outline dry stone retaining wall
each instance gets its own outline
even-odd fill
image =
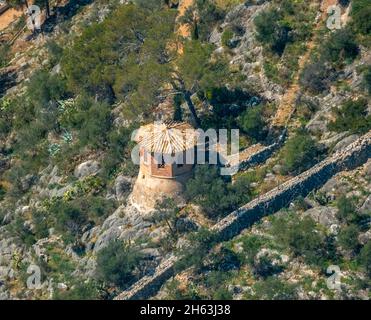
[[[338,172],[348,169],[353,169],[367,161],[371,156],[371,131],[343,150],[336,153],[305,172],[263,195],[263,196],[253,200],[230,214],[212,227],[211,229],[218,237],[219,241],[225,241],[237,235],[244,229],[260,219],[264,216],[275,212],[286,206],[298,196],[305,196],[311,191],[320,187],[330,178]],[[135,284],[128,290],[120,294],[116,299],[145,299],[151,296],[157,292],[165,281],[175,274],[174,267],[177,257],[173,256],[168,259],[159,265],[154,274],[143,278]]]
[[[246,159],[240,161],[237,166],[238,166],[236,172],[238,171],[245,170],[250,167],[258,165],[262,163],[272,156],[273,153],[279,149],[285,140],[286,138],[286,133],[287,135],[286,128],[283,133],[279,136],[278,140],[272,144],[261,149],[255,153],[251,155]]]

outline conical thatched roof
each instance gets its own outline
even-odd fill
[[[168,154],[177,153],[190,149],[196,145],[198,135],[196,130],[189,124],[184,122],[168,121],[155,122],[141,127],[137,134],[136,139],[140,146],[149,152]]]

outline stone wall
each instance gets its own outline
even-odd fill
[[[275,212],[286,206],[292,201],[299,196],[305,196],[311,191],[320,187],[330,178],[338,172],[349,169],[353,169],[367,161],[371,156],[371,132],[369,132],[343,150],[336,153],[305,172],[243,206],[230,214],[212,227],[211,230],[217,234],[220,241],[225,241],[237,235],[244,229],[260,219],[264,216]],[[116,299],[146,299],[156,293],[167,279],[174,275],[174,265],[178,258],[173,256],[159,265],[154,274],[143,278],[128,290],[120,294]]]
[[[277,140],[277,141],[270,145],[265,147],[262,149],[251,155],[246,159],[242,160],[238,163],[238,167],[236,171],[237,172],[243,170],[245,170],[250,167],[258,165],[264,162],[272,156],[272,154],[280,148],[286,139],[287,135],[286,128],[282,134],[281,134]]]
[[[0,15],[10,8],[8,4],[0,2]]]

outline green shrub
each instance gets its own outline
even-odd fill
[[[228,196],[230,200],[230,205],[231,209],[234,209],[240,206],[245,204],[250,201],[253,195],[252,189],[250,185],[251,185],[251,179],[252,178],[247,175],[241,175],[237,177],[236,178],[233,184],[228,184]]]
[[[31,102],[38,108],[47,110],[49,104],[54,103],[59,100],[63,98],[67,93],[66,84],[63,78],[58,75],[52,75],[48,72],[44,70],[37,70],[32,76],[27,86],[27,95]]]
[[[102,162],[102,169],[99,175],[105,179],[109,179],[114,176],[119,168],[120,164],[124,163],[128,166],[132,161],[130,160],[133,141],[130,141],[131,133],[133,130],[133,126],[128,128],[122,128],[115,130],[110,131],[107,137],[107,151]]]
[[[222,35],[221,42],[224,47],[231,48],[231,44],[230,42],[234,35],[233,31],[231,29],[227,28],[223,33]]]
[[[205,130],[216,127],[221,128],[234,129],[237,125],[237,119],[246,109],[255,105],[261,100],[260,97],[246,90],[236,89],[229,89],[224,86],[222,87],[213,87],[205,93],[205,98],[209,100],[210,105],[212,105],[212,113],[206,116],[202,117],[202,128]]]
[[[371,241],[368,241],[365,245],[361,250],[359,257],[359,260],[361,265],[365,271],[369,278],[371,278]]]
[[[97,257],[97,268],[96,270],[98,279],[103,281],[111,285],[119,286],[122,289],[126,288],[132,284],[137,279],[138,267],[139,263],[142,258],[142,254],[137,250],[122,241],[117,240],[112,242],[106,247],[99,251]]]
[[[82,227],[87,224],[88,220],[86,216],[79,207],[74,203],[66,203],[60,200],[59,199],[50,209],[50,213],[55,217],[56,221],[56,229],[64,235],[67,241],[72,240],[77,237],[82,235]]]
[[[352,62],[359,54],[359,49],[354,36],[353,32],[349,29],[341,29],[332,33],[328,39],[324,43],[322,47],[320,52],[322,61],[328,61],[337,64],[344,62],[348,63]]]
[[[32,231],[31,230],[29,225],[27,225],[25,220],[21,217],[17,216],[13,222],[11,224],[7,225],[7,229],[9,230],[10,234],[14,236],[18,239],[20,243],[26,245],[27,247],[31,247],[36,241],[35,237]]]
[[[307,263],[315,265],[320,265],[326,257],[327,255],[325,243],[325,237],[318,229],[314,220],[308,216],[301,219],[294,215],[287,216],[289,217],[274,219],[272,227],[272,234],[286,247],[290,248],[294,256],[303,257]]]
[[[171,300],[200,300],[201,298],[196,290],[194,286],[187,286],[186,290],[180,289],[180,283],[177,279],[172,279],[166,286],[166,290],[167,294],[166,299]]]
[[[258,41],[269,46],[271,50],[279,55],[283,53],[287,44],[292,41],[290,34],[291,28],[284,23],[282,14],[276,9],[272,8],[259,14],[254,20],[255,28],[256,26],[257,37],[256,35]]]
[[[32,213],[32,220],[34,227],[33,231],[37,239],[47,238],[49,236],[48,223],[48,218],[46,213],[42,211],[36,211]]]
[[[0,185],[0,201],[1,201],[3,200],[5,195],[6,195],[6,191],[4,187],[2,186],[4,185]],[[0,222],[2,219],[2,217],[0,217]]]
[[[371,66],[367,66],[365,71],[363,73],[363,85],[366,91],[370,94],[371,94]]]
[[[280,156],[280,161],[283,167],[282,173],[295,173],[297,174],[310,168],[315,162],[318,157],[319,153],[317,144],[313,138],[307,132],[303,130],[299,130],[295,135],[289,138],[285,145],[282,149]]]
[[[55,300],[97,300],[101,298],[101,294],[99,290],[98,284],[93,281],[88,281],[90,282],[79,282],[74,285],[69,289],[65,291],[56,290],[54,293],[53,298]]]
[[[214,293],[212,297],[213,300],[233,300],[233,296],[231,292],[229,291],[227,286],[223,285],[225,286],[220,286]]]
[[[221,249],[212,254],[210,258],[211,260],[212,269],[215,270],[219,271],[224,272],[232,270],[237,270],[241,267],[241,262],[237,254],[232,250],[228,248],[224,247],[221,248]]]
[[[358,221],[358,217],[356,205],[354,199],[345,197],[346,196],[341,196],[337,201],[337,209],[338,207],[337,217],[341,222],[349,224],[354,223]]]
[[[82,235],[82,231],[83,227],[93,224],[102,223],[105,218],[112,213],[115,208],[115,203],[98,196],[86,195],[88,196],[81,196],[71,201],[67,202],[61,199],[52,202],[48,210],[50,218],[48,222],[50,227],[55,227],[57,231],[62,234],[66,242],[72,242]]]
[[[96,147],[101,146],[106,140],[106,135],[111,125],[111,115],[109,107],[106,105],[97,105],[99,104],[93,106],[86,112],[84,120],[81,128],[79,134],[80,143],[84,146],[89,145]]]
[[[312,93],[317,94],[321,93],[329,88],[331,84],[336,78],[336,70],[343,68],[344,63],[351,63],[358,56],[360,51],[354,35],[351,29],[347,28],[338,30],[330,34],[327,38],[323,40],[323,43],[319,51],[319,56],[313,57],[312,61],[305,66],[300,76],[300,83],[304,88]]]
[[[76,101],[75,110],[72,110],[68,117],[65,117],[63,123],[67,128],[78,130],[79,145],[84,147],[89,146],[95,148],[103,147],[107,141],[110,129],[112,125],[111,107],[106,103],[95,102],[91,99],[85,96]]]
[[[60,62],[61,59],[63,54],[63,48],[56,43],[55,41],[51,40],[49,40],[46,44],[46,48],[48,49],[50,62],[52,66],[53,66]]]
[[[243,252],[246,258],[246,262],[251,265],[253,265],[254,261],[256,255],[263,246],[265,243],[264,239],[262,237],[255,235],[250,235],[252,236],[244,237],[242,241],[243,245]]]
[[[198,270],[204,267],[205,258],[208,254],[210,250],[216,243],[216,237],[212,232],[205,228],[202,228],[199,230],[188,235],[188,240],[191,242],[189,247],[178,252],[180,259],[176,263],[174,267],[176,271],[181,271],[191,266]]]
[[[262,255],[261,257],[257,258],[255,258],[255,260],[253,264],[253,271],[255,275],[264,279],[273,275],[280,273],[283,269],[283,265],[279,263],[278,264],[279,255],[276,255],[278,256],[273,258],[266,255]],[[275,260],[277,261],[272,261]]]
[[[279,76],[279,71],[278,66],[276,63],[272,62],[265,58],[263,66],[265,75],[267,76],[267,78],[275,82],[276,83],[280,83],[281,81],[280,77]]]
[[[0,44],[0,68],[7,66],[7,65],[9,61],[10,47],[8,45]]]
[[[201,206],[209,217],[214,217],[214,218],[228,210],[229,206],[229,201],[227,197],[228,192],[226,182],[219,176],[217,167],[201,165],[196,167],[194,177],[187,182],[185,194],[188,199]]]
[[[371,129],[371,117],[368,113],[368,103],[366,99],[361,99],[356,100],[349,100],[344,103],[340,108],[336,108],[333,110],[336,118],[335,121],[329,123],[328,127],[329,129],[337,132],[350,131],[353,133],[365,133]]]
[[[249,201],[251,196],[250,181],[248,178],[242,176],[238,178],[234,184],[229,183],[220,176],[217,167],[213,166],[200,165],[196,167],[194,177],[189,180],[186,185],[185,195],[187,199],[202,207],[208,217],[214,219],[221,215],[226,214]]]
[[[247,299],[272,300],[291,300],[298,299],[297,288],[295,284],[291,284],[286,281],[281,280],[273,276],[258,282],[253,286],[254,294],[251,295],[247,294]]]
[[[371,9],[370,4],[368,0],[353,0],[350,15],[352,19],[351,24],[354,30],[359,33],[363,35],[369,35],[371,32]]]
[[[256,140],[263,139],[266,135],[265,124],[266,126],[265,120],[262,113],[263,109],[262,106],[256,106],[247,109],[240,117],[238,122],[240,127],[247,135]]]
[[[345,249],[350,250],[354,252],[358,251],[360,245],[358,241],[359,229],[356,225],[352,224],[343,228],[339,233],[338,237],[338,241],[341,247]]]

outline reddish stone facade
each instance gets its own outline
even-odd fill
[[[185,164],[186,155],[186,151],[182,152],[183,158],[181,155],[176,157],[182,157],[184,161],[179,161],[179,163],[166,163],[164,158],[162,154],[157,155],[150,153],[143,148],[140,148],[140,160],[141,171],[143,174],[147,174],[154,177],[165,178],[175,178],[184,174],[190,173],[193,168],[193,164]]]

